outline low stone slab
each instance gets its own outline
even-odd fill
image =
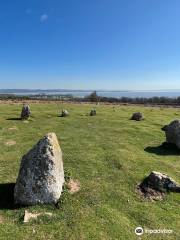
[[[161,199],[167,191],[168,192],[180,192],[180,185],[175,182],[172,178],[167,175],[166,174],[154,171],[152,172],[151,172],[149,176],[145,178],[141,184],[140,183],[139,188],[145,197],[152,199]]]
[[[69,116],[69,112],[65,109],[63,109],[61,115],[61,117],[65,117]]]
[[[137,113],[133,113],[133,116],[132,114],[131,120],[139,121],[143,120],[143,114],[139,112],[135,112]]]

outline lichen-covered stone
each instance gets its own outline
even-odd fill
[[[131,120],[134,120],[139,121],[143,120],[143,114],[139,112],[136,112],[135,114],[134,112],[131,118]]]
[[[61,115],[61,117],[65,117],[69,116],[69,112],[67,110],[63,109]]]
[[[14,198],[15,204],[24,205],[31,205],[49,203],[57,203],[61,195],[63,183],[64,183],[64,174],[62,156],[62,152],[55,133],[49,133],[38,142],[22,159],[19,173],[15,187],[14,194]]]
[[[180,120],[175,120],[170,123],[170,124],[163,127],[162,130],[164,130],[166,135],[166,141],[169,143],[175,144],[180,150]]]
[[[26,120],[30,117],[31,113],[29,105],[24,104],[22,108],[21,114],[21,118],[22,120]]]
[[[158,172],[154,171],[152,172],[151,172],[149,176],[146,178],[142,184],[142,186],[145,185],[143,186],[149,187],[155,190],[160,191],[169,191],[180,192],[180,187],[172,178],[165,174]]]

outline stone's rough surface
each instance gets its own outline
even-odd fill
[[[166,141],[169,143],[175,144],[179,149],[180,147],[180,120],[175,120],[170,123],[170,124],[163,127],[162,130],[164,130],[166,135]]]
[[[90,116],[95,116],[96,114],[96,109],[92,109],[90,112]]]
[[[64,182],[64,174],[62,157],[62,153],[55,133],[49,133],[36,144],[27,154],[23,156],[17,181],[15,186],[14,195],[15,204],[26,205],[34,205],[40,203],[57,203],[60,197],[62,191],[62,187]]]
[[[142,113],[138,112],[135,113],[134,112],[131,118],[131,120],[134,120],[139,121],[143,120],[143,116]]]
[[[69,116],[69,112],[67,110],[63,109],[61,115],[61,117],[65,117]]]
[[[166,191],[180,192],[180,185],[179,185],[171,178],[167,175],[159,172],[154,171],[152,172],[151,172],[149,176],[145,179],[141,185],[143,187],[148,187],[161,192]]]
[[[30,108],[29,105],[25,105],[25,103],[22,108],[21,117],[22,120],[25,120],[29,118],[31,114]]]

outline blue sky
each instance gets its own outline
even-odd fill
[[[149,89],[153,90],[164,89],[180,89],[180,0],[174,0],[58,0],[0,0],[0,88],[38,88],[45,89],[49,88],[86,89],[111,89],[115,90],[122,89],[138,90]]]

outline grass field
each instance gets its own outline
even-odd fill
[[[0,142],[1,146],[0,161],[0,239],[16,239],[20,240],[39,239],[47,240],[51,239],[64,240],[122,240],[145,239],[180,239],[180,193],[170,193],[161,201],[150,201],[141,199],[136,190],[137,184],[153,170],[166,173],[180,183],[180,152],[163,149],[160,145],[165,141],[164,133],[160,128],[174,119],[180,118],[180,110],[173,108],[158,108],[131,106],[121,106],[101,105],[97,106],[97,116],[91,117],[87,115],[94,105],[72,104],[57,104],[53,103],[45,104],[31,104],[32,118],[27,122],[17,120],[21,110],[21,105],[0,104]],[[40,138],[48,132],[56,132],[63,152],[64,167],[73,179],[78,179],[81,184],[81,190],[77,193],[72,195],[65,191],[57,209],[53,206],[38,206],[15,209],[12,203],[13,182],[15,184],[21,158]],[[140,238],[135,235],[134,230],[138,225],[148,229],[172,229],[174,234],[158,235],[145,234]],[[37,212],[53,212],[54,218],[42,217],[35,221],[25,224],[23,222],[23,216],[25,209]],[[139,122],[128,120],[134,111],[141,111],[145,117],[144,121]],[[58,118],[58,109],[66,108],[70,112],[70,116],[66,118]],[[13,140],[16,145],[11,144]]]

